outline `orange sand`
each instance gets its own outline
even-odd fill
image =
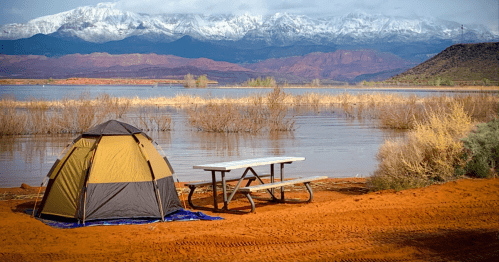
[[[363,179],[331,179],[315,184],[315,200],[309,204],[275,204],[257,200],[256,213],[243,215],[222,213],[223,221],[202,221],[159,223],[143,225],[101,226],[73,229],[54,229],[24,213],[24,209],[33,207],[34,199],[0,201],[0,261],[332,261],[336,260],[357,261],[499,261],[499,179],[466,179],[426,188],[394,192],[388,191],[368,193]],[[0,189],[0,197],[7,198],[20,197],[36,193],[36,188],[26,189]],[[248,201],[241,195],[229,206],[248,210]],[[209,193],[195,194],[195,203],[211,203]],[[304,197],[306,193],[299,187],[288,193],[288,197]]]

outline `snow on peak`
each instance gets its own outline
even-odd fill
[[[297,15],[286,13],[277,13],[273,15],[261,16],[256,16],[248,14],[236,15],[167,14],[151,15],[122,11],[116,8],[116,3],[98,3],[94,6],[85,6],[57,14],[42,17],[34,19],[25,24],[8,24],[0,27],[0,39],[17,39],[30,37],[36,34],[50,34],[58,32],[64,35],[72,35],[90,42],[103,42],[119,40],[132,36],[140,36],[161,41],[172,41],[186,35],[202,40],[240,40],[248,34],[262,38],[270,44],[276,41],[280,44],[284,44],[302,40],[317,42],[324,40],[337,43],[343,41],[350,41],[363,42],[378,39],[396,39],[404,41],[418,41],[432,39],[458,39],[460,35],[460,24],[452,22],[428,18],[398,18],[355,11],[344,16],[315,19],[302,15]],[[469,32],[473,33],[480,41],[487,41],[498,37],[482,26],[465,26]]]

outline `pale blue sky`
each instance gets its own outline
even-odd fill
[[[499,0],[357,0],[293,0],[289,1],[279,0],[270,1],[266,0],[140,0],[118,0],[106,2],[116,2],[118,8],[129,11],[154,14],[159,13],[203,13],[207,14],[220,13],[227,13],[272,14],[278,12],[284,12],[314,16],[337,16],[346,14],[353,11],[363,11],[367,13],[379,13],[387,15],[404,16],[421,16],[434,17],[466,24],[484,24],[499,34]],[[11,23],[23,23],[38,17],[70,10],[80,6],[91,5],[106,1],[100,0],[19,0],[15,1],[0,1],[0,25]]]

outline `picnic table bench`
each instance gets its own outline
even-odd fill
[[[197,187],[213,185],[213,181],[207,181],[209,180],[205,181],[186,183],[184,186],[185,186],[189,187],[190,191],[188,197],[188,201],[189,205],[193,208],[201,209],[202,207],[194,205],[192,202],[192,196]],[[257,178],[256,176],[252,175],[248,176],[244,178],[249,181],[247,183],[245,186],[246,187],[250,186],[252,182],[256,180]],[[229,182],[239,181],[240,177],[235,177],[233,178],[229,178],[224,181]],[[260,174],[259,177],[262,178],[266,177],[270,177],[270,174]],[[217,185],[222,184],[222,180],[217,179],[216,182]]]
[[[211,184],[213,187],[213,196],[214,206],[213,211],[218,212],[219,210],[217,200],[217,190],[216,185],[222,182],[223,198],[224,205],[222,211],[229,211],[228,204],[233,198],[236,192],[239,191],[245,195],[251,204],[251,212],[255,211],[255,205],[250,193],[260,190],[266,190],[271,196],[271,201],[285,202],[284,193],[284,186],[302,183],[306,186],[310,196],[305,202],[310,202],[313,198],[313,193],[309,183],[316,180],[327,179],[327,176],[318,176],[287,180],[284,179],[284,164],[290,164],[295,161],[302,161],[306,159],[302,157],[268,157],[264,158],[259,158],[217,163],[211,164],[199,165],[192,167],[195,169],[201,169],[211,172],[212,180],[208,181],[198,182],[186,184],[191,190],[188,198],[189,204],[194,208],[202,208],[192,204],[191,198],[194,191],[198,186]],[[256,173],[252,167],[270,165],[270,183],[266,183],[260,178],[269,176],[268,174],[261,175]],[[246,168],[241,177],[228,179],[224,175],[232,170]],[[227,196],[227,183],[231,181],[238,181],[230,196]],[[280,182],[275,182],[274,164],[280,164]],[[280,201],[274,196],[274,188],[281,188],[281,197]],[[259,179],[260,185],[250,186],[251,182]],[[239,188],[244,179],[249,180],[245,187]],[[216,175],[217,171],[221,174],[221,179],[217,180]],[[250,172],[254,175],[246,176]]]

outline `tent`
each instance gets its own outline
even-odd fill
[[[38,211],[38,216],[55,216],[73,219],[80,221],[110,219],[135,218],[160,218],[164,221],[164,216],[181,209],[181,204],[176,191],[173,178],[173,171],[166,157],[162,157],[153,144],[152,139],[140,130],[128,124],[114,120],[111,120],[92,128],[74,140],[71,146],[62,159],[56,161],[46,177],[50,179]]]

